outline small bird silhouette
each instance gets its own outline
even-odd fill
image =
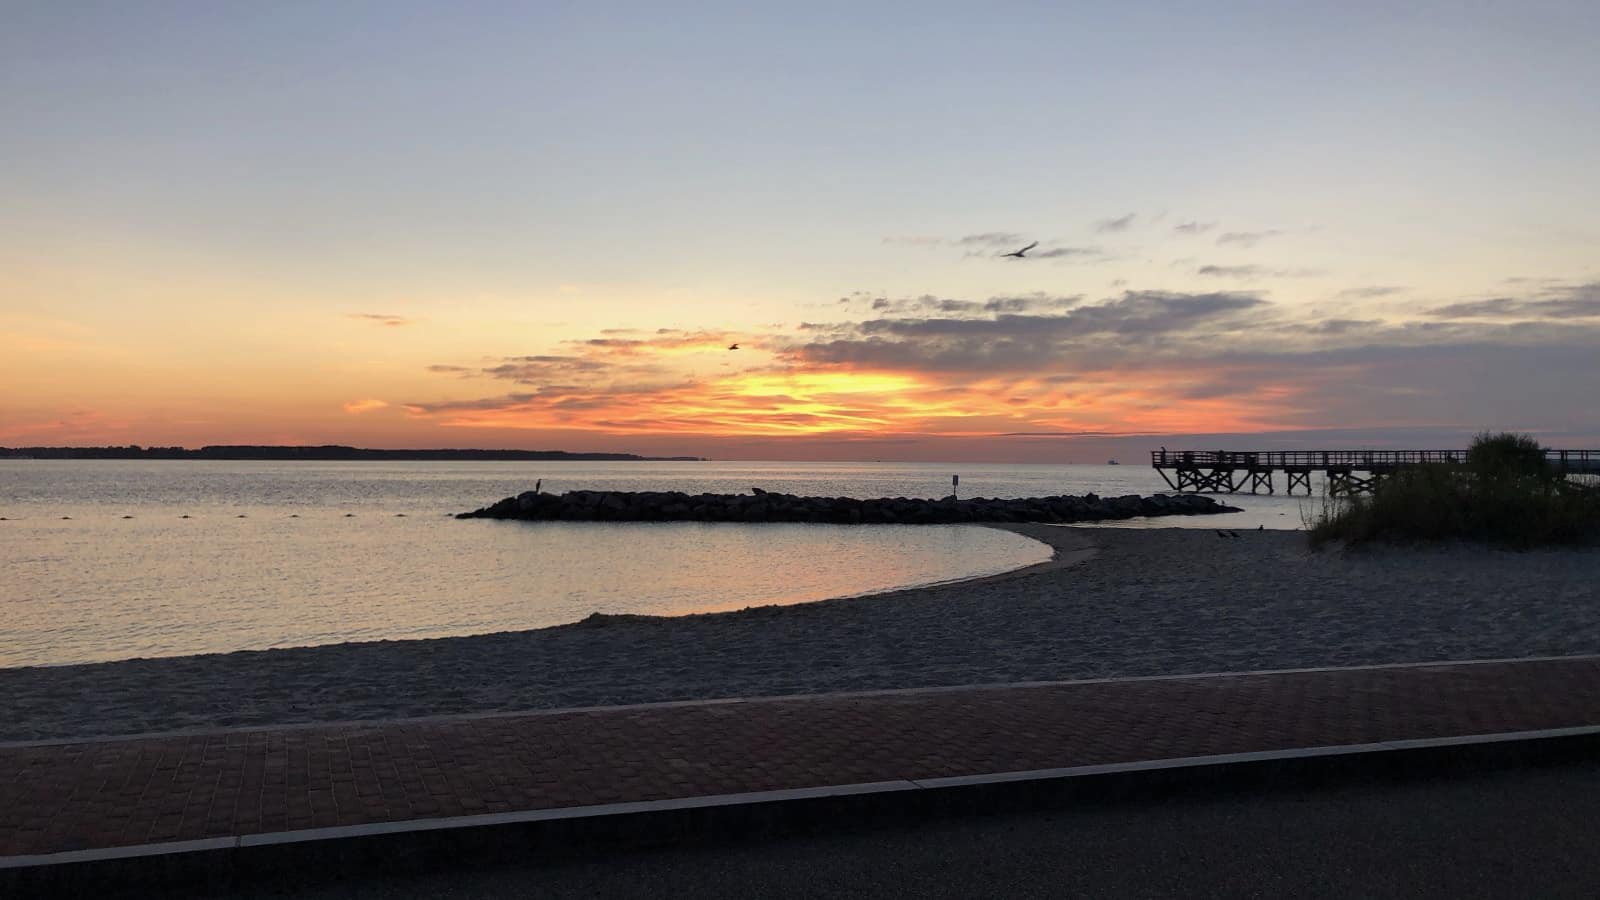
[[[740,349],[740,345],[737,343],[732,343],[727,349],[731,351]]]
[[[1025,258],[1025,254],[1030,250],[1038,246],[1039,242],[1035,241],[1016,251],[1010,253],[1002,254],[1002,258],[1012,257],[1021,259]]]

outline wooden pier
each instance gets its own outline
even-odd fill
[[[1335,496],[1372,491],[1382,480],[1402,468],[1426,465],[1465,464],[1466,450],[1290,450],[1286,451],[1162,450],[1152,451],[1152,465],[1173,490],[1218,493],[1275,493],[1275,473],[1284,473],[1286,493],[1293,495],[1298,487],[1310,496],[1312,472],[1324,473],[1329,494]],[[1553,469],[1563,475],[1600,475],[1600,450],[1546,450],[1546,457]]]

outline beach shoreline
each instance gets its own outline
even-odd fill
[[[1003,525],[1054,548],[1050,561],[999,574],[862,596],[680,616],[598,616],[565,626],[464,637],[382,641],[51,667],[0,669],[0,742],[214,728],[969,684],[1594,653],[1600,645],[1600,553],[1575,549],[1513,553],[1480,548],[1382,549],[1347,554],[1309,551],[1303,533],[1265,531],[1222,540],[1211,531]]]
[[[705,616],[717,616],[769,609],[886,597],[932,589],[959,586],[971,588],[1003,583],[1019,578],[1065,569],[1092,558],[1099,549],[1089,537],[1070,537],[1063,525],[1033,525],[1010,523],[962,523],[1010,532],[1032,539],[1050,549],[1052,554],[1049,559],[1004,571],[909,585],[889,589],[847,594],[799,603],[778,603],[753,605],[740,608],[666,615],[642,613],[593,613],[581,620],[518,632],[497,632],[502,633],[523,633],[605,622],[628,620],[674,620]],[[1038,528],[1058,529],[1063,533],[1047,541],[1029,530]]]

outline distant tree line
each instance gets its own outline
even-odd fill
[[[339,445],[302,446],[214,445],[193,449],[181,447],[147,447],[130,445],[93,447],[36,447],[0,448],[0,458],[67,459],[202,459],[225,460],[367,460],[606,461],[700,461],[700,457],[649,457],[624,453],[574,452],[551,450],[440,449],[400,450],[359,448]]]

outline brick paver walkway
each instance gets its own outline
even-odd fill
[[[979,774],[1229,753],[1600,724],[1600,659],[1574,659],[891,693],[225,732],[0,748],[0,857],[375,822],[859,783]]]

